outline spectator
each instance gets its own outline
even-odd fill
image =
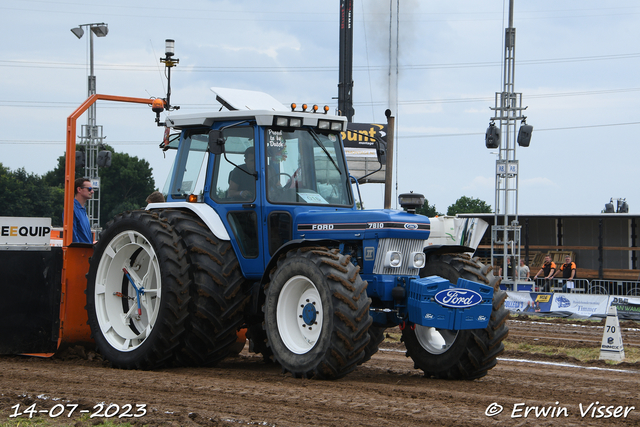
[[[164,196],[161,192],[157,191],[153,191],[146,199],[146,204],[153,203],[161,203],[165,202],[165,200]]]
[[[74,183],[74,209],[73,232],[73,242],[93,244],[93,237],[88,216],[85,207],[87,201],[92,198],[94,190],[91,185],[91,181],[86,178],[77,178]]]
[[[518,276],[519,280],[530,280],[530,270],[528,266],[525,263],[523,259],[520,259],[520,264],[518,268],[517,266]]]
[[[575,279],[576,271],[576,264],[571,261],[571,256],[566,256],[564,264],[560,268],[555,275],[558,275],[562,270],[562,276],[565,280],[563,281],[562,292],[566,292],[568,287],[573,289],[574,285],[573,280]]]
[[[550,255],[545,255],[544,263],[542,267],[539,271],[534,277],[534,282],[542,272],[544,275],[544,280],[540,282],[538,286],[541,292],[549,292],[550,288],[550,282],[554,275],[556,271],[556,264],[552,261]]]
[[[511,262],[511,257],[507,257],[507,275],[506,279],[514,278],[513,269]],[[504,268],[500,267],[499,272],[499,276],[502,277],[503,269]]]

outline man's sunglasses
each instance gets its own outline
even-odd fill
[[[81,187],[88,190],[91,192],[94,191],[93,187]]]

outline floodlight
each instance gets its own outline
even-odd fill
[[[84,31],[81,27],[75,27],[77,28],[72,28],[71,31],[78,39],[82,38]]]
[[[108,26],[104,24],[98,24],[100,25],[91,26],[91,30],[96,36],[101,37],[105,37],[108,33]]]

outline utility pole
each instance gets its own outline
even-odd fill
[[[516,131],[517,121],[521,121],[522,125],[517,137],[518,144],[522,146],[528,146],[530,141],[532,126],[526,124],[526,117],[522,114],[527,107],[522,107],[522,94],[514,92],[515,58],[515,29],[513,25],[513,6],[514,0],[509,1],[509,24],[505,31],[503,90],[495,94],[495,107],[491,108],[494,112],[485,140],[487,148],[493,149],[498,148],[498,156],[496,160],[495,197],[495,215],[491,233],[492,238],[491,247],[491,261],[494,266],[496,258],[502,266],[503,279],[516,282],[518,278],[517,269],[520,259],[520,250],[521,228],[518,219],[518,181],[519,163],[516,157]],[[512,276],[508,276],[508,259],[511,259],[511,266]],[[499,121],[499,127],[495,126],[495,121]]]
[[[340,0],[340,25],[339,42],[340,46],[339,51],[339,73],[338,114],[347,118],[348,122],[352,123],[355,112],[353,106],[353,77],[352,73],[353,51],[353,0]]]
[[[395,143],[394,139],[395,125],[395,118],[390,109],[385,110],[385,115],[387,118],[387,147],[385,171],[385,186],[384,205],[384,209],[391,209],[392,195],[393,166],[394,158],[394,149]]]

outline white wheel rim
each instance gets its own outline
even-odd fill
[[[124,352],[132,351],[138,348],[150,334],[156,322],[160,305],[161,287],[159,261],[149,241],[141,233],[130,230],[121,233],[111,240],[105,249],[98,267],[94,292],[96,317],[103,335],[108,342],[114,349]],[[122,284],[124,277],[123,267],[126,267],[135,284],[144,288],[144,292],[140,297],[141,314],[138,314],[138,302],[135,289],[128,281],[125,289]],[[137,252],[131,265],[131,258]]]
[[[316,344],[321,334],[323,321],[323,313],[321,297],[315,285],[305,276],[294,276],[287,281],[280,292],[276,310],[278,331],[285,346],[292,352],[296,354],[304,354],[310,351]]]
[[[430,327],[426,327],[419,325],[415,325],[415,333],[418,341],[425,350],[432,354],[441,354],[447,351],[452,346],[456,339],[458,334],[458,331],[447,330]]]

